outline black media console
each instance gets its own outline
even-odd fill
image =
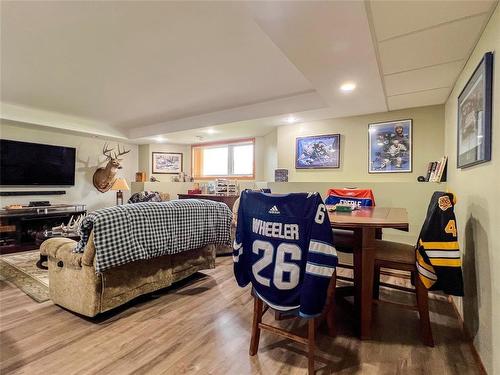
[[[0,254],[3,254],[37,249],[36,237],[39,232],[47,230],[62,223],[67,224],[71,217],[86,213],[86,205],[75,205],[61,204],[41,207],[25,207],[17,209],[4,209],[0,210]]]

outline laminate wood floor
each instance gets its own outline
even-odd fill
[[[48,302],[36,303],[11,284],[0,281],[1,324],[0,329],[1,360],[0,374],[180,374],[304,374],[308,371],[304,347],[265,332],[261,336],[261,344],[257,357],[248,357],[252,311],[252,303],[249,288],[239,288],[233,278],[231,258],[218,258],[216,269],[202,272],[187,280],[152,296],[141,298],[117,310],[96,319],[85,319]],[[418,337],[418,320],[416,312],[404,310],[388,305],[375,307],[374,340],[361,342],[354,335],[351,307],[346,303],[340,304],[337,310],[338,336],[333,339],[327,336],[325,327],[320,327],[318,342],[319,347],[316,364],[317,374],[475,374],[479,372],[468,343],[464,340],[457,318],[451,305],[447,301],[433,299],[430,304],[432,326],[436,344],[435,349],[422,346]],[[303,331],[304,325],[296,320],[279,322]],[[407,293],[390,291],[391,295],[400,298],[412,298]],[[268,313],[267,319],[270,323],[274,318]]]

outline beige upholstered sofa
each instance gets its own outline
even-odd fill
[[[164,288],[201,270],[215,268],[215,245],[209,245],[199,249],[186,251],[173,255],[168,255],[148,260],[140,260],[110,269],[99,274],[95,273],[95,250],[92,233],[83,253],[74,253],[75,241],[64,238],[55,238],[47,240],[41,245],[40,253],[48,256],[49,288],[50,297],[54,303],[74,312],[90,317],[112,309],[127,302],[138,296]]]

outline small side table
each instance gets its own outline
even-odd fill
[[[40,247],[43,242],[51,238],[62,237],[71,239],[76,241],[80,241],[80,236],[76,233],[72,232],[68,233],[60,232],[46,231],[42,231],[37,233],[36,238],[36,246]],[[41,255],[40,253],[40,257],[36,264],[38,268],[46,270],[49,268],[43,265],[44,262],[47,262],[48,258],[47,255]]]

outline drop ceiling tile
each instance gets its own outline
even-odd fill
[[[443,104],[446,100],[450,92],[451,88],[442,88],[431,90],[423,91],[407,94],[392,96],[387,97],[388,104],[389,110],[393,110],[416,107],[431,105]]]
[[[482,13],[491,11],[496,2],[495,0],[481,1],[476,0],[472,1],[456,1],[452,2],[446,1],[376,1],[371,0],[370,3],[373,21],[378,41],[400,35],[434,26],[439,24]]]
[[[460,61],[450,63],[437,65],[425,68],[399,73],[384,76],[386,94],[389,96],[433,89],[447,87],[452,87],[462,68],[466,60],[458,60]]]
[[[487,15],[482,15],[465,19],[437,27],[379,43],[379,51],[382,68],[384,74],[390,74],[434,65],[462,59],[466,58],[478,39],[483,28],[487,20]]]

